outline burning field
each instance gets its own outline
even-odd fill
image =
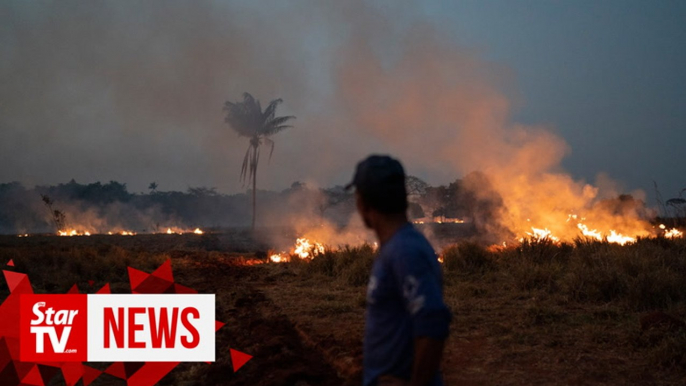
[[[678,384],[686,375],[686,285],[686,243],[679,231],[657,226],[645,231],[655,236],[627,240],[613,239],[590,228],[570,242],[548,230],[537,235],[536,229],[506,245],[485,245],[470,241],[448,242],[462,233],[460,223],[424,224],[414,225],[445,245],[438,251],[444,272],[446,301],[455,314],[443,367],[447,384],[639,384],[662,385]],[[28,273],[37,292],[66,292],[75,282],[81,291],[91,293],[108,281],[114,294],[128,292],[127,266],[150,271],[170,257],[177,282],[217,296],[217,318],[228,323],[217,335],[218,359],[213,365],[184,363],[162,380],[161,384],[282,385],[357,385],[360,379],[366,283],[377,247],[373,243],[333,246],[324,240],[325,231],[298,234],[295,230],[260,229],[256,232],[227,229],[220,232],[118,235],[99,234],[69,237],[38,235],[0,237],[0,261],[15,264],[7,269]],[[255,358],[236,373],[232,373],[227,347],[240,347]],[[96,384],[124,384],[104,374]],[[284,246],[275,249],[273,240],[284,240]],[[3,286],[1,294],[6,297],[8,290]]]
[[[178,283],[217,296],[217,319],[228,322],[218,333],[216,364],[183,363],[162,380],[162,385],[360,385],[366,284],[379,245],[356,213],[355,196],[341,186],[351,178],[356,162],[370,154],[391,154],[405,165],[409,220],[428,238],[443,269],[446,301],[454,314],[443,367],[447,385],[614,384],[676,385],[686,382],[686,189],[681,190],[684,113],[683,16],[669,6],[609,4],[523,4],[507,1],[492,5],[446,8],[436,3],[354,1],[283,2],[103,2],[55,2],[39,5],[18,1],[0,5],[0,156],[0,239],[0,263],[6,270],[27,273],[37,293],[64,293],[75,285],[88,294],[110,282],[112,293],[130,292],[127,267],[149,271],[170,258]],[[227,348],[236,346],[255,358],[234,374]],[[122,385],[119,380],[102,376],[95,384]],[[0,297],[10,293],[2,284]],[[64,383],[58,374],[52,384]]]
[[[443,267],[446,302],[455,314],[443,364],[446,384],[630,384],[671,385],[686,380],[686,243],[684,235],[686,201],[680,196],[650,208],[642,191],[626,193],[603,175],[593,184],[574,178],[559,167],[568,145],[548,129],[511,124],[507,99],[495,88],[489,75],[474,70],[480,63],[451,50],[425,52],[425,46],[412,40],[402,61],[386,73],[378,73],[377,57],[363,50],[344,58],[339,75],[341,99],[347,104],[355,125],[382,137],[412,165],[423,165],[459,178],[446,185],[433,186],[414,176],[407,176],[410,220],[431,242]],[[218,360],[212,365],[184,363],[166,377],[161,384],[272,385],[360,385],[366,285],[378,246],[355,212],[355,196],[338,186],[325,188],[298,181],[278,193],[255,188],[259,146],[272,140],[258,133],[250,139],[240,178],[253,188],[244,194],[225,195],[208,188],[189,188],[187,192],[161,192],[153,182],[148,193],[130,193],[123,183],[63,184],[26,189],[18,183],[0,184],[0,227],[0,263],[12,262],[15,270],[29,274],[37,292],[65,292],[75,283],[87,293],[109,282],[114,293],[127,291],[126,266],[146,270],[170,258],[179,283],[217,296],[217,318],[228,322],[218,335]],[[237,373],[232,373],[227,348],[236,345],[255,358]],[[421,102],[426,85],[434,87],[436,103],[460,102],[460,109],[442,108],[440,115]],[[430,134],[418,150],[414,129],[423,125],[448,129],[453,136]],[[259,104],[246,93],[243,104],[226,102],[229,115]],[[467,85],[457,81],[440,63],[463,69]],[[278,98],[260,115],[273,118]],[[378,89],[358,87],[380,82]],[[101,384],[118,384],[104,377]],[[274,118],[283,123],[293,117]]]

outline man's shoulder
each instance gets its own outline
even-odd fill
[[[409,224],[400,230],[389,240],[388,245],[384,249],[383,254],[390,258],[417,257],[424,255],[435,255],[435,252],[426,238],[423,234],[410,224]]]

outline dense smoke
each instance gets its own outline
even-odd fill
[[[509,70],[445,39],[439,31],[412,15],[412,6],[379,7],[363,2],[303,2],[287,9],[278,2],[258,4],[173,1],[143,3],[62,1],[50,3],[7,2],[0,5],[0,76],[3,86],[0,90],[0,181],[19,180],[27,184],[60,182],[73,177],[80,181],[121,180],[142,191],[152,180],[176,190],[188,186],[217,186],[220,191],[237,192],[245,189],[238,182],[239,167],[247,142],[223,123],[221,107],[225,100],[238,100],[245,90],[265,101],[282,96],[285,101],[281,113],[297,115],[296,127],[274,137],[277,147],[270,165],[263,161],[258,170],[258,187],[280,191],[294,181],[306,181],[322,187],[343,183],[350,178],[355,162],[370,153],[391,153],[401,159],[409,172],[437,185],[478,170],[483,177],[464,180],[468,199],[476,205],[472,221],[483,231],[502,239],[520,235],[532,226],[549,228],[556,234],[571,237],[579,232],[564,221],[570,213],[595,221],[588,226],[642,235],[646,226],[639,211],[618,213],[597,203],[603,192],[583,181],[577,181],[560,169],[560,161],[570,151],[564,141],[548,127],[520,125],[511,121],[511,108],[518,102]],[[283,222],[282,212],[266,212],[261,225]],[[301,215],[290,224],[301,228]]]
[[[447,43],[431,29],[415,28],[406,33],[398,59],[390,64],[384,63],[384,58],[369,46],[369,41],[363,33],[355,39],[341,58],[338,80],[341,97],[356,125],[386,143],[408,163],[463,175],[474,170],[482,171],[486,177],[469,183],[474,194],[484,194],[486,202],[503,199],[504,212],[488,218],[496,221],[482,227],[489,228],[498,237],[507,240],[511,234],[522,235],[532,227],[549,228],[554,234],[570,239],[580,234],[575,223],[570,227],[566,220],[570,214],[592,220],[591,225],[605,232],[612,229],[633,235],[647,235],[646,217],[637,212],[617,214],[596,205],[600,189],[581,181],[576,181],[558,167],[569,150],[565,142],[548,128],[517,124],[510,121],[510,100],[504,92],[507,78],[503,70]]]

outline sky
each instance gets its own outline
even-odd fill
[[[239,181],[240,166],[249,142],[224,123],[223,102],[240,100],[246,90],[264,103],[282,97],[278,115],[296,115],[293,127],[274,136],[275,148],[271,161],[263,157],[258,170],[258,188],[280,190],[299,180],[323,187],[347,183],[357,161],[371,153],[389,153],[400,158],[408,172],[434,184],[446,184],[475,170],[536,176],[563,173],[573,180],[618,192],[645,191],[651,201],[654,180],[665,198],[676,197],[685,186],[686,164],[682,160],[686,134],[686,3],[680,1],[361,1],[68,1],[2,1],[0,9],[0,182],[19,181],[28,186],[75,181],[82,183],[114,180],[126,183],[131,192],[145,191],[153,180],[161,190],[181,190],[198,186],[215,187],[222,193],[246,191]]]

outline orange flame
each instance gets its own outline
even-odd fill
[[[311,259],[315,256],[311,255],[311,251],[315,254],[320,254],[324,253],[325,249],[323,245],[317,242],[311,242],[306,237],[296,239],[296,244],[294,254],[298,256],[302,259]]]
[[[310,260],[314,258],[314,255],[325,253],[325,248],[323,244],[315,241],[311,241],[305,237],[297,238],[293,251],[290,255],[285,252],[271,254],[269,258],[271,262],[278,263],[288,262],[291,261],[291,256],[295,256],[301,259],[306,259]]]
[[[280,254],[272,254],[270,257],[270,261],[274,263],[281,263],[290,261],[290,259],[286,254],[282,253]]]
[[[659,228],[664,231],[663,237],[670,239],[679,238],[683,237],[683,232],[679,230],[676,228],[674,228],[667,230],[665,225],[660,223]]]
[[[71,229],[69,230],[58,230],[58,235],[61,236],[90,236],[91,234],[90,232],[86,231],[85,232],[74,230],[76,229]]]

